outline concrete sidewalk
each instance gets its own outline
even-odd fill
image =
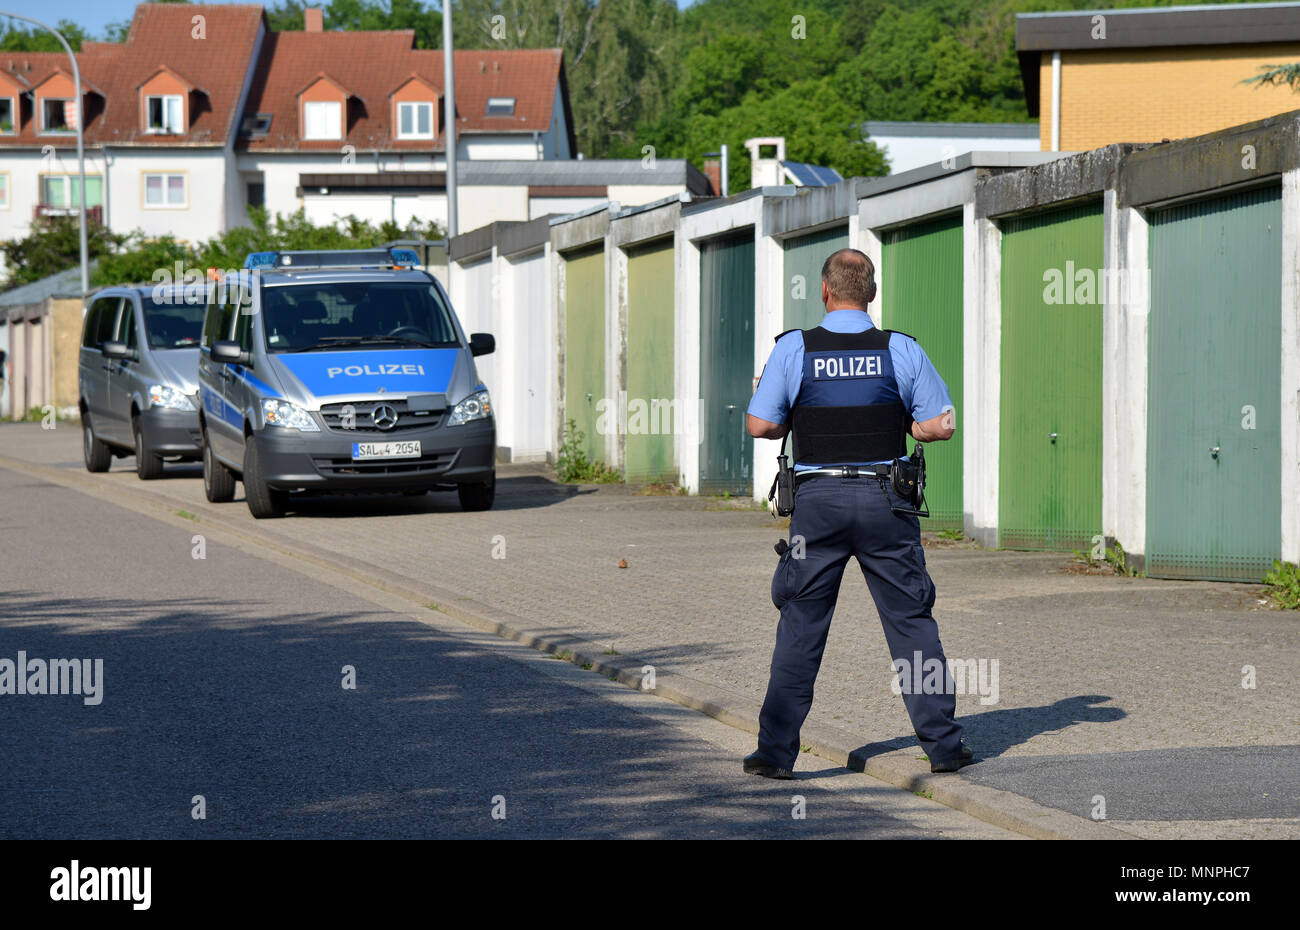
[[[847,573],[804,742],[817,754],[838,761],[851,755],[867,771],[1028,835],[1300,837],[1300,789],[1294,776],[1300,721],[1300,618],[1263,607],[1258,586],[1158,581],[1071,573],[1068,554],[994,552],[933,541],[926,552],[939,594],[935,610],[948,656],[997,668],[996,702],[990,675],[984,694],[958,694],[958,711],[983,762],[957,775],[931,779],[910,731],[874,609],[852,563]],[[553,485],[533,468],[502,469],[496,510],[461,514],[454,496],[315,498],[285,520],[254,522],[243,504],[208,505],[195,468],[169,465],[165,480],[141,483],[122,459],[108,475],[90,476],[82,468],[76,423],[43,432],[37,425],[0,425],[0,462],[115,500],[194,514],[200,519],[370,584],[430,600],[455,617],[535,645],[581,653],[599,670],[636,684],[645,665],[654,666],[658,693],[752,731],[763,693],[777,615],[767,595],[781,526],[765,513],[695,498],[644,496],[623,487],[575,488]],[[1242,688],[1244,666],[1255,668],[1256,688]],[[1106,826],[1093,820],[1104,803]]]

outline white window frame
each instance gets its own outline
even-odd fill
[[[0,96],[0,100],[8,100],[10,104],[11,129],[7,130],[0,129],[0,135],[10,135],[15,134],[19,131],[18,98],[14,96]]]
[[[76,133],[75,127],[51,129],[45,125],[46,107],[49,103],[57,101],[62,104],[75,103],[75,98],[47,97],[39,97],[40,123],[40,134],[61,135],[71,135]]]
[[[514,116],[517,103],[517,98],[512,97],[508,98],[504,97],[489,97],[484,110],[485,116],[503,117]],[[494,104],[500,106],[508,103],[510,107],[510,113],[492,113],[491,111]]]
[[[147,171],[141,173],[141,203],[143,209],[154,210],[179,210],[188,209],[189,205],[188,194],[188,176],[185,172],[173,171]],[[149,203],[148,198],[148,186],[149,178],[161,178],[161,190],[163,199],[161,203]],[[170,179],[180,177],[183,182],[183,198],[181,202],[169,202],[168,198],[171,190]]]
[[[434,139],[433,114],[433,103],[429,101],[400,101],[397,105],[397,139]],[[413,123],[414,130],[408,133],[403,131],[403,111],[406,107],[414,110]],[[420,112],[427,114],[428,130],[423,133],[418,130]]]
[[[343,102],[336,100],[328,100],[324,101],[302,101],[302,136],[304,140],[339,140],[343,138]],[[334,122],[333,134],[312,133],[313,123],[309,113],[313,107],[329,107],[338,115]]]
[[[10,209],[11,205],[11,174],[8,170],[0,173],[0,211],[6,211]]]
[[[173,135],[183,134],[185,130],[184,125],[185,121],[184,106],[182,95],[176,94],[146,94],[145,127],[145,133]],[[162,100],[163,126],[155,127],[149,125],[149,115],[150,103],[154,100]],[[169,125],[168,115],[173,102],[175,106],[176,126]]]

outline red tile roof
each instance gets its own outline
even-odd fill
[[[443,52],[415,49],[412,29],[378,32],[283,32],[270,34],[264,43],[246,112],[272,114],[271,130],[264,136],[239,141],[240,147],[252,151],[333,151],[348,143],[362,149],[444,151],[445,132],[433,140],[397,140],[389,97],[415,76],[441,94],[443,86]],[[562,52],[558,50],[456,50],[457,132],[545,132],[550,125],[557,86],[562,80]],[[343,140],[306,140],[300,137],[298,94],[323,73],[357,97],[349,109],[349,127]],[[488,97],[513,97],[516,101],[513,117],[486,116]]]
[[[261,5],[143,4],[137,6],[125,43],[86,42],[78,54],[83,83],[95,92],[86,98],[86,140],[88,144],[177,145],[224,145],[238,130],[242,115],[272,113],[270,132],[263,137],[238,139],[237,146],[252,151],[336,150],[347,142],[363,149],[444,151],[444,132],[434,140],[396,140],[390,95],[416,76],[441,95],[443,83],[442,51],[415,49],[413,30],[357,32],[265,32],[244,112],[235,112],[264,20]],[[560,49],[532,50],[456,50],[457,133],[545,133],[550,127],[557,88],[561,88],[571,149],[574,137]],[[191,100],[191,122],[186,135],[161,138],[142,131],[139,100],[139,87],[164,68],[196,88]],[[323,74],[355,96],[349,107],[349,127],[345,140],[303,141],[299,125],[298,94]],[[70,64],[62,53],[0,52],[0,71],[31,88]],[[21,107],[27,117],[17,135],[0,135],[0,147],[75,146],[75,137],[39,135],[30,101]],[[489,97],[514,97],[513,116],[486,116]],[[195,38],[195,15],[204,15],[204,38]]]
[[[137,8],[125,43],[86,42],[77,55],[83,83],[99,92],[87,98],[85,137],[89,144],[188,145],[224,145],[236,127],[238,101],[264,19],[261,5],[140,4]],[[144,132],[140,117],[139,86],[166,66],[201,90],[193,100],[191,123],[185,136],[160,139]],[[23,78],[31,88],[60,69],[71,73],[67,56],[61,53],[0,52],[0,70]],[[40,135],[29,105],[24,107],[28,117],[16,136],[0,136],[0,146],[75,145],[75,137]],[[204,38],[196,38],[193,16],[204,16]]]

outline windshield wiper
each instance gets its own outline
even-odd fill
[[[376,336],[354,337],[334,336],[336,337],[325,337],[312,344],[279,350],[283,352],[302,352],[320,349],[367,345],[391,345],[433,348],[438,348],[448,345],[420,340],[404,339],[385,336]]]

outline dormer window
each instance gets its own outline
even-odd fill
[[[146,97],[146,131],[150,133],[167,134],[182,134],[184,130],[183,99],[181,95],[150,95]]]
[[[68,98],[58,98],[42,97],[41,102],[41,132],[49,134],[73,133],[76,129],[76,115],[75,100]]]
[[[513,116],[515,108],[515,98],[492,97],[487,100],[485,116]]]
[[[18,132],[17,117],[16,97],[0,97],[0,134],[12,134]]]
[[[434,135],[433,130],[433,103],[426,101],[398,102],[398,129],[397,138],[402,139],[432,139]]]
[[[309,140],[337,140],[342,138],[342,103],[338,101],[304,101],[303,106],[303,138]]]

